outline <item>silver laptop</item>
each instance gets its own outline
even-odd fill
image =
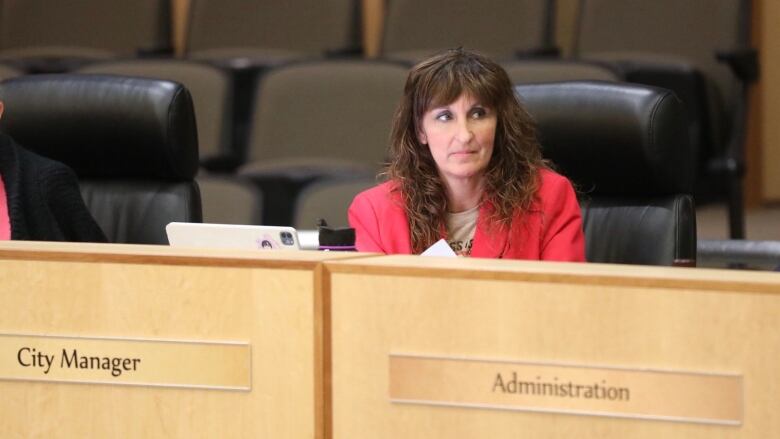
[[[300,250],[300,244],[296,230],[291,227],[269,226],[194,223],[172,222],[165,227],[170,246],[230,249],[277,250]]]

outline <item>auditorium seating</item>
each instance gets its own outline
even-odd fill
[[[460,46],[482,52],[497,59],[534,56],[548,53],[552,47],[552,29],[554,0],[495,0],[476,2],[455,2],[443,0],[391,0],[387,4],[382,45],[382,56],[391,59],[418,61],[438,51]]]
[[[207,223],[228,224],[262,224],[262,193],[250,182],[239,177],[230,175],[201,173],[196,179],[200,192],[203,210],[203,221]]]
[[[319,58],[328,56],[361,55],[359,0],[296,0],[281,2],[270,0],[192,0],[190,4],[184,53],[188,59],[212,64],[225,70],[230,76],[233,88],[232,110],[233,124],[232,144],[242,151],[246,146],[252,108],[258,78],[270,68],[297,60]],[[204,164],[213,171],[231,172],[241,163],[241,157],[222,157],[217,160],[207,158]]]
[[[356,194],[379,183],[377,178],[372,176],[355,178],[331,179],[313,183],[305,188],[297,198],[294,215],[293,226],[299,229],[315,229],[317,219],[325,219],[331,227],[348,227],[347,210]]]
[[[258,182],[263,190],[265,199],[264,220],[266,224],[290,225],[293,206],[298,190],[315,179],[331,176],[375,175],[384,161],[393,113],[400,98],[407,70],[391,62],[333,61],[307,62],[275,69],[264,76],[256,94],[247,154],[247,164],[239,169],[239,174]]]
[[[201,222],[201,206],[198,188],[193,179],[198,168],[197,138],[191,96],[182,85],[167,81],[113,76],[71,75],[32,75],[8,80],[0,84],[0,96],[7,110],[0,122],[0,129],[26,148],[69,165],[79,177],[85,202],[111,243],[167,244],[164,226],[171,221]]]
[[[333,52],[354,51],[359,43],[358,4],[356,0],[299,0],[280,2],[272,0],[191,0],[186,52],[189,58],[210,61],[234,68],[241,68],[251,64],[273,65],[294,59],[317,57]]]
[[[694,204],[691,196],[694,155],[688,141],[682,104],[671,91],[643,86],[602,82],[568,82],[557,84],[543,84],[520,86],[515,89],[539,126],[539,134],[544,156],[552,161],[557,170],[571,179],[580,194],[586,243],[586,259],[591,262],[667,265],[689,265],[696,262],[696,230]]]
[[[303,63],[274,70],[265,76],[255,97],[255,108],[247,158],[249,162],[269,163],[294,159],[305,162],[311,159],[329,159],[349,162],[375,169],[384,161],[386,144],[395,107],[400,99],[407,70],[395,64],[376,62],[340,61]]]
[[[85,63],[100,59],[154,55],[171,53],[171,29],[170,0],[85,0],[63,1],[33,0],[5,0],[1,2],[0,17],[0,60],[32,72],[58,72],[70,70]]]
[[[749,48],[750,0],[697,0],[681,2],[670,0],[649,1],[637,0],[589,0],[582,2],[574,45],[575,55],[581,58],[610,63],[620,71],[628,81],[650,84],[674,90],[685,104],[690,123],[692,144],[699,152],[697,198],[716,197],[728,199],[731,238],[744,238],[744,208],[742,198],[742,180],[745,164],[744,152],[747,85],[758,76],[755,52]]]
[[[621,80],[620,74],[606,66],[595,63],[555,59],[557,60],[514,60],[501,63],[513,84],[517,85],[535,83],[570,81],[574,80],[589,81],[609,81],[616,82]]]

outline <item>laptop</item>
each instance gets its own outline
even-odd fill
[[[296,230],[291,227],[223,224],[197,223],[171,222],[166,227],[166,233],[170,246],[231,249],[270,250],[300,250],[300,244]]]

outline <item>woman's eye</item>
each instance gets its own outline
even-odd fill
[[[484,117],[486,114],[486,110],[480,108],[478,109],[474,109],[471,114],[471,117],[475,119],[478,119]]]
[[[436,120],[443,121],[448,121],[452,119],[451,114],[447,112],[445,112],[436,116]]]

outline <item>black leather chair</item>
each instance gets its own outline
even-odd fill
[[[33,75],[8,80],[0,84],[0,97],[5,103],[6,110],[0,124],[0,129],[26,148],[69,165],[79,177],[85,202],[111,242],[128,243],[166,244],[165,225],[172,221],[200,222],[202,214],[198,186],[193,180],[198,168],[197,133],[190,93],[180,84],[168,81],[114,76],[88,75]]]
[[[719,199],[728,200],[730,239],[745,239],[744,222],[743,179],[746,164],[745,149],[749,85],[757,80],[759,72],[757,53],[750,45],[751,26],[755,21],[752,17],[752,0],[580,0],[578,20],[575,27],[573,52],[577,58],[606,63],[621,73],[626,81],[672,89],[686,105],[692,145],[699,150],[695,191],[698,202]]]
[[[520,86],[515,89],[539,125],[539,135],[545,157],[553,162],[558,171],[570,178],[580,194],[586,240],[586,259],[591,262],[667,265],[693,265],[696,257],[696,229],[694,204],[692,196],[695,157],[688,139],[686,121],[682,104],[671,91],[652,87],[602,82],[566,82]]]

